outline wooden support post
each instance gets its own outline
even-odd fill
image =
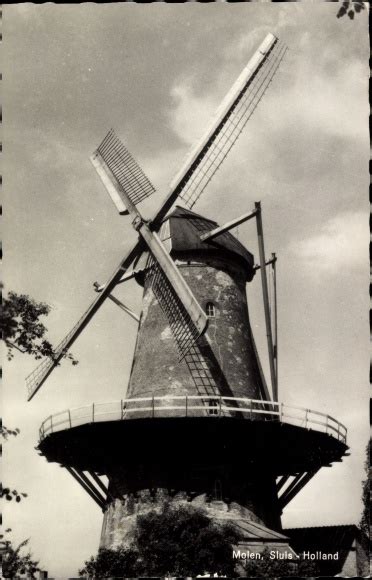
[[[100,490],[95,487],[95,486],[84,473],[83,471],[76,469],[75,470],[76,472],[81,479],[85,484],[98,499],[102,501],[103,507],[106,501],[106,497],[102,496]]]
[[[121,420],[123,420],[124,416],[123,401],[122,399],[120,403],[121,409]]]
[[[94,424],[94,409],[95,405],[94,407],[94,401],[92,404],[92,421]]]
[[[106,496],[112,498],[111,494],[109,494],[108,489],[103,483],[95,472],[89,472],[89,473],[92,478],[105,494]]]
[[[64,466],[67,470],[78,482],[83,488],[98,505],[102,509],[104,508],[105,502],[104,498],[99,494],[97,490],[94,489],[91,483],[81,472],[70,467],[64,464]]]
[[[277,484],[276,488],[277,494],[283,486],[288,480],[290,476],[291,475],[285,475],[281,477]]]
[[[283,493],[279,499],[281,504],[285,502],[286,497],[291,493],[293,489],[295,489],[298,483],[304,478],[305,474],[306,473],[297,473],[294,477],[292,481]]]
[[[275,375],[275,389],[277,400],[278,398],[278,330],[277,307],[277,293],[276,270],[276,266],[277,258],[275,253],[272,253],[272,257],[271,264],[273,275],[273,291],[274,299],[273,303],[274,309],[274,317],[273,315],[274,323],[274,332],[273,349],[274,353]]]
[[[261,394],[263,399],[270,402],[271,398],[270,393],[268,388],[267,385],[265,377],[260,360],[260,359],[253,334],[252,330],[250,325],[249,324],[248,328],[250,335],[251,342],[255,353],[261,380],[260,387]]]
[[[258,241],[261,271],[261,276],[264,307],[266,328],[267,342],[268,346],[270,370],[272,389],[273,400],[276,401],[278,400],[276,389],[275,369],[274,362],[274,356],[271,325],[269,303],[267,278],[266,274],[264,242],[261,209],[261,203],[256,201],[255,206],[257,211],[256,218]]]
[[[154,397],[154,395],[152,395],[152,416],[154,419],[155,412]]]
[[[315,468],[315,469],[297,476],[295,479],[279,499],[279,506],[282,510],[297,494],[314,476],[318,472],[320,468]]]
[[[72,426],[71,417],[71,413],[69,409],[68,411],[69,419],[69,425],[71,429]]]
[[[187,418],[188,414],[188,397],[186,394],[185,399],[185,415]]]

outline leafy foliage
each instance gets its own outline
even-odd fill
[[[11,490],[7,487],[3,487],[2,483],[0,483],[0,496],[1,498],[5,497],[9,502],[14,499],[19,503],[23,497],[27,497],[27,493],[19,492],[15,489]],[[19,428],[11,429],[1,425],[0,430],[0,436],[5,440],[7,440],[9,436],[17,436],[20,432]],[[0,455],[2,452],[2,445],[0,445]]]
[[[45,356],[55,360],[55,352],[52,345],[45,337],[47,330],[40,318],[49,314],[50,310],[50,306],[42,302],[37,302],[27,295],[17,293],[10,291],[7,297],[2,299],[0,311],[0,318],[1,338],[5,343],[8,349],[8,360],[12,359],[15,350],[32,355],[35,359],[39,359]],[[78,364],[71,353],[66,352],[64,356],[72,361],[72,364]]]
[[[343,17],[343,16],[347,14],[350,19],[353,20],[356,13],[359,13],[366,8],[363,1],[352,1],[348,0],[343,2],[342,1],[342,5],[339,10],[337,14],[337,18]]]
[[[246,577],[263,578],[274,578],[297,577],[302,578],[311,577],[315,577],[319,575],[319,571],[317,565],[313,562],[302,560],[273,560],[269,558],[270,551],[267,548],[261,553],[262,559],[258,560],[258,559],[246,561],[244,567]]]
[[[41,569],[38,566],[39,562],[33,559],[32,554],[29,552],[22,554],[22,549],[28,544],[29,540],[27,539],[20,543],[17,547],[13,547],[11,540],[1,540],[3,553],[2,556],[2,574],[4,578],[14,578],[20,574],[27,574],[29,578],[35,578],[35,572]],[[11,532],[9,528],[6,532]],[[0,538],[4,538],[3,534]]]
[[[48,314],[50,309],[48,305],[36,302],[26,295],[19,295],[10,291],[8,296],[5,300],[1,295],[0,318],[1,339],[5,342],[8,349],[8,359],[13,359],[13,349],[30,354],[37,358],[44,356],[55,356],[51,345],[44,337],[46,330],[45,326],[39,321],[39,317]],[[0,571],[3,578],[14,578],[19,574],[26,574],[30,578],[34,578],[36,573],[39,569],[37,561],[33,559],[31,553],[22,554],[22,549],[28,544],[29,538],[14,547],[10,539],[5,539],[2,533],[0,539],[2,558]],[[4,486],[0,482],[0,494],[1,498],[5,497],[8,501],[20,502],[27,494]],[[3,440],[7,441],[10,436],[17,436],[20,432],[19,428],[11,429],[1,424],[0,429],[0,435]],[[78,363],[69,355],[74,365]],[[10,527],[5,533],[11,532]],[[0,444],[0,453],[3,448]]]
[[[18,491],[14,489],[12,490],[8,487],[3,487],[3,486],[0,482],[0,495],[1,497],[5,497],[8,501],[14,500],[15,498],[16,502],[20,502],[22,498],[23,497],[27,497],[27,494],[22,492],[18,492]]]
[[[185,576],[193,576],[207,572],[213,574],[232,576],[234,572],[234,563],[232,559],[232,545],[239,541],[239,535],[231,525],[217,525],[203,511],[194,508],[181,506],[176,509],[167,507],[160,513],[152,512],[137,518],[137,544],[140,555],[145,565],[145,571],[147,575],[160,576],[168,575]]]
[[[10,291],[7,297],[1,299],[0,314],[0,320],[1,338],[7,346],[9,361],[13,358],[14,349],[27,354],[34,356],[34,358],[39,359],[45,356],[55,360],[56,355],[51,343],[45,337],[47,330],[43,323],[40,321],[40,317],[49,315],[50,307],[45,303],[41,302],[37,302],[25,294],[20,294]],[[23,497],[27,497],[27,494],[0,485],[0,496],[5,498],[10,502],[13,498],[19,503]],[[7,440],[11,435],[16,437],[19,433],[19,429],[10,429],[2,425],[0,433],[2,439]],[[75,366],[79,362],[74,359],[72,354],[65,352],[64,357],[69,358]]]
[[[363,510],[361,520],[359,526],[365,537],[369,538],[370,536],[371,514],[370,487],[371,454],[372,444],[372,440],[370,440],[367,446],[366,451],[367,456],[365,464],[366,479],[363,482],[362,498],[363,504]]]
[[[18,428],[12,429],[10,429],[2,425],[1,424],[0,430],[0,434],[5,440],[8,439],[9,435],[16,436],[20,433],[20,430]]]
[[[115,550],[101,549],[96,558],[91,558],[78,573],[89,578],[99,578],[113,576],[194,576],[205,573],[234,576],[234,562],[232,558],[233,545],[239,541],[239,535],[230,524],[221,525],[215,524],[202,510],[187,506],[173,508],[166,506],[160,513],[153,511],[137,517],[137,529],[135,538],[130,548]]]
[[[118,550],[104,549],[99,550],[97,557],[91,557],[89,561],[86,561],[84,567],[79,571],[79,575],[89,578],[120,577],[133,577],[137,576],[138,567],[138,553],[132,549],[119,548]]]

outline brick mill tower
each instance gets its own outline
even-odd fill
[[[246,547],[290,549],[281,527],[281,511],[321,467],[341,460],[347,449],[345,427],[328,415],[278,403],[276,314],[269,311],[267,272],[269,265],[275,274],[275,257],[266,263],[263,238],[261,207],[257,202],[254,210],[222,226],[195,213],[191,209],[247,122],[276,71],[285,51],[273,35],[268,35],[227,95],[207,132],[193,150],[171,184],[169,192],[152,221],[144,220],[136,205],[155,190],[145,175],[111,130],[90,159],[121,215],[130,215],[139,236],[137,242],[105,285],[96,284],[97,298],[57,349],[54,361],[46,360],[29,379],[29,395],[31,399],[107,297],[138,321],[138,332],[129,381],[125,395],[119,394],[117,403],[88,405],[85,409],[71,410],[49,417],[41,426],[39,450],[49,461],[58,462],[69,471],[105,513],[100,546],[114,548],[129,543],[138,515],[167,504],[189,503],[205,508],[213,519],[232,522],[241,530]],[[260,270],[270,366],[271,393],[265,381],[249,321],[246,286]],[[134,277],[143,290],[142,312],[138,316],[111,294],[115,285]],[[253,255],[229,232],[234,226],[251,219],[256,219],[260,265],[255,265]],[[180,199],[189,209],[174,205]]]

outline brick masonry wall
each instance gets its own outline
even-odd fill
[[[176,260],[183,275],[204,311],[208,302],[214,303],[216,314],[214,318],[209,318],[208,334],[212,344],[212,353],[202,346],[180,362],[176,345],[167,320],[153,292],[149,280],[145,285],[143,300],[143,307],[127,396],[134,397],[217,394],[237,397],[260,398],[260,377],[256,358],[251,341],[245,286],[246,282],[246,275],[239,261],[225,260],[219,258],[207,259],[208,255],[204,256],[199,254]],[[200,367],[204,365],[208,368],[207,375],[212,375],[209,380],[189,371],[196,366]]]
[[[132,494],[125,491],[120,495],[120,478],[114,478],[110,485],[111,492],[117,496],[108,506],[105,511],[100,546],[114,549],[120,546],[129,546],[133,539],[135,532],[137,516],[146,514],[150,511],[160,511],[166,503],[172,506],[187,505],[203,508],[209,517],[216,520],[228,519],[233,520],[248,520],[280,530],[280,517],[276,509],[276,500],[274,488],[274,482],[261,481],[260,485],[250,486],[242,485],[238,500],[215,499],[219,492],[214,485],[212,489],[206,485],[207,492],[202,493],[179,490],[172,488],[141,489]]]

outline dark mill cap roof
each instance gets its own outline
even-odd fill
[[[166,217],[163,221],[164,224],[169,221],[169,232],[172,242],[172,251],[177,252],[185,252],[194,251],[207,252],[222,255],[227,253],[227,256],[240,258],[249,271],[253,269],[254,261],[253,255],[229,232],[225,232],[212,240],[203,242],[199,239],[201,235],[219,226],[215,221],[214,221],[197,214],[187,209],[176,206],[173,212]],[[164,227],[163,224],[161,234]]]

